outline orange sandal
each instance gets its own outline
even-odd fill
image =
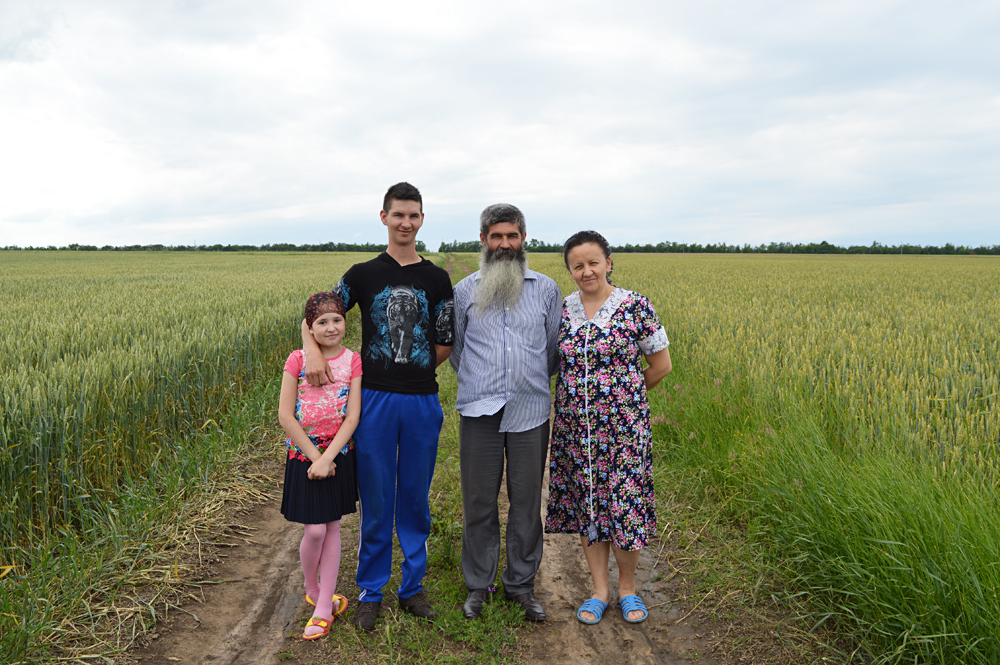
[[[330,628],[330,622],[322,617],[311,617],[304,630],[303,635],[303,640],[313,640],[321,638],[329,634]],[[311,627],[320,627],[323,632],[306,635],[305,630]]]
[[[343,613],[347,609],[348,603],[347,598],[339,594],[334,594],[333,599],[334,603],[339,600],[338,610],[334,613],[334,617]],[[314,607],[316,606],[314,602],[307,593],[304,598],[308,604]]]
[[[340,594],[334,594],[333,599],[334,603],[338,603],[336,611],[333,614],[334,618],[339,615],[344,613],[348,606],[348,599]]]

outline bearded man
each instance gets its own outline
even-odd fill
[[[549,443],[550,377],[558,370],[557,339],[562,310],[562,295],[554,280],[528,269],[524,248],[526,219],[514,205],[497,204],[487,207],[480,216],[482,246],[479,271],[463,279],[454,288],[455,339],[449,359],[459,378],[456,407],[460,414],[460,462],[464,515],[462,570],[469,595],[462,609],[467,620],[479,618],[497,576],[500,548],[500,528],[497,503],[506,458],[509,507],[506,533],[507,563],[501,577],[506,598],[521,605],[528,620],[545,621],[545,611],[534,596],[534,580],[542,557],[543,531],[540,510],[542,482]]]

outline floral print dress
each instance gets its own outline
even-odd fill
[[[352,378],[363,375],[360,355],[348,349],[344,348],[338,357],[327,359],[328,365],[332,368],[334,380],[321,386],[312,386],[305,379],[305,356],[302,350],[293,351],[285,363],[285,371],[299,379],[296,402],[295,415],[306,434],[321,453],[325,451],[336,435],[345,416]],[[297,459],[303,462],[310,462],[309,458],[287,436],[286,443],[289,459]],[[352,438],[341,450],[345,454],[353,450],[354,442]]]
[[[554,427],[551,445],[549,495],[545,531],[587,535],[592,520],[596,527],[596,541],[609,541],[621,549],[631,551],[645,547],[656,528],[655,505],[651,451],[652,436],[649,409],[642,368],[642,356],[662,351],[670,342],[649,300],[640,294],[616,287],[592,320],[587,317],[578,291],[565,298],[559,338],[560,370],[556,386]]]

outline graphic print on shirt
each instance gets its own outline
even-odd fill
[[[436,342],[443,345],[450,345],[454,343],[454,328],[453,323],[454,301],[450,298],[439,302],[435,310],[436,324]]]
[[[382,360],[387,368],[390,361],[397,364],[414,364],[419,367],[431,366],[430,351],[430,341],[427,336],[429,326],[428,299],[424,291],[410,286],[388,286],[373,298],[370,315],[377,331],[366,352],[372,360]]]
[[[333,290],[341,299],[341,300],[344,305],[345,311],[350,310],[353,305],[350,299],[350,289],[344,282],[342,278]]]

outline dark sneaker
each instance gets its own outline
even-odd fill
[[[373,631],[380,611],[381,605],[380,601],[374,602],[360,602],[355,613],[353,624],[355,627],[366,631]]]
[[[417,617],[429,620],[433,620],[437,614],[428,600],[424,591],[422,590],[408,598],[399,598],[399,607],[403,610]]]

